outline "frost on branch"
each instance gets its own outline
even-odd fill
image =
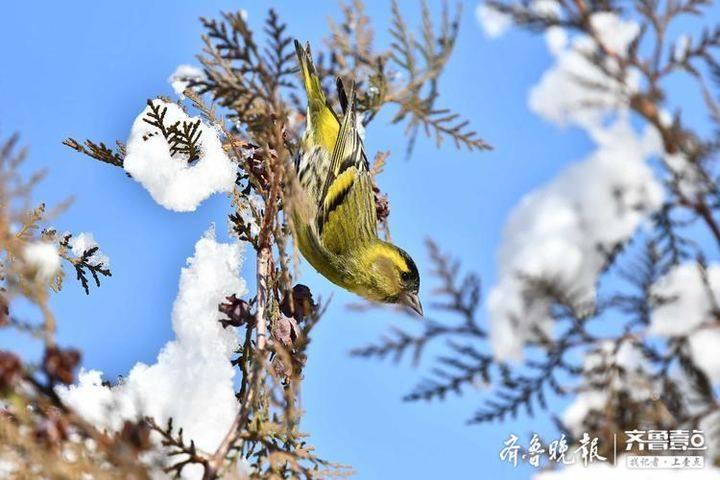
[[[232,191],[236,176],[236,166],[228,157],[222,147],[217,130],[198,118],[188,116],[180,106],[157,99],[148,102],[147,106],[134,122],[127,144],[124,165],[125,170],[148,190],[155,201],[167,209],[184,212],[195,210],[201,202],[214,193]]]
[[[92,277],[97,287],[100,287],[100,276],[111,276],[110,268],[110,261],[109,257],[101,252],[99,247],[92,234],[83,232],[76,236],[68,233],[63,235],[59,243],[66,255],[65,256],[75,269],[76,275],[86,293],[89,294],[89,286],[88,273]]]
[[[80,234],[74,235],[66,234],[65,237],[67,245],[71,250],[72,254],[78,257],[86,257],[86,262],[88,265],[97,266],[102,265],[106,267],[110,267],[110,261],[109,257],[100,251],[98,243],[96,242],[92,233],[82,232]]]

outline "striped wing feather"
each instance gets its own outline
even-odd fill
[[[333,253],[340,254],[351,250],[359,244],[372,240],[377,236],[376,211],[369,167],[360,136],[357,131],[355,111],[353,105],[355,89],[351,86],[346,109],[330,162],[330,168],[323,188],[321,192],[316,222],[322,244]]]

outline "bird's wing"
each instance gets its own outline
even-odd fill
[[[317,228],[322,244],[333,253],[339,254],[348,251],[360,243],[376,238],[377,230],[376,209],[369,166],[362,142],[357,129],[354,105],[354,87],[351,86],[346,109],[330,162],[329,171],[321,192],[316,221]]]
[[[313,212],[316,212],[317,206],[321,198],[321,193],[330,169],[331,156],[335,146],[341,122],[332,107],[328,102],[322,87],[321,81],[312,60],[309,43],[304,48],[296,39],[295,47],[302,80],[307,94],[308,103],[307,114],[307,129],[303,139],[303,144],[295,158],[295,168],[300,184],[313,200],[312,204]],[[314,220],[315,214],[310,219]]]

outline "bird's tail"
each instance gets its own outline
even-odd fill
[[[296,39],[294,43],[304,85],[308,98],[308,103],[311,108],[323,108],[326,104],[326,98],[322,89],[320,80],[315,69],[311,56],[309,43],[304,48]]]
[[[321,146],[330,153],[333,149],[337,138],[340,123],[337,116],[332,108],[328,103],[322,88],[321,82],[312,60],[309,44],[304,49],[296,39],[295,46],[304,85],[308,99],[308,111],[306,136],[312,145]]]

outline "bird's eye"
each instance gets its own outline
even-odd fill
[[[401,279],[404,281],[408,281],[410,278],[410,272],[406,271],[402,272],[401,273]]]

